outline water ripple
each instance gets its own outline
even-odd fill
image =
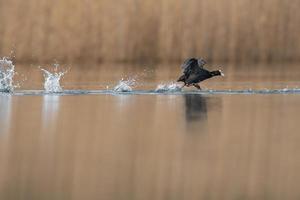
[[[50,95],[174,95],[197,94],[205,94],[209,95],[220,94],[226,94],[230,95],[237,94],[249,94],[247,95],[256,94],[300,94],[300,88],[284,88],[282,89],[261,89],[253,90],[255,89],[237,90],[215,90],[209,89],[198,91],[199,90],[187,91],[167,91],[145,90],[138,90],[126,91],[104,90],[64,90],[59,93],[54,93]],[[16,90],[10,93],[4,92],[0,92],[0,95],[17,95],[22,96],[29,95],[33,96],[38,95],[49,95],[49,93],[43,90]]]

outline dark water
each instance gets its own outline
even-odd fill
[[[17,95],[0,95],[0,199],[152,199],[196,199],[299,199],[300,169],[300,138],[299,129],[300,107],[300,94],[202,94],[189,92],[181,94],[125,95],[119,94],[71,95],[64,96],[56,95],[21,96]],[[121,77],[133,72],[142,74],[137,89],[154,89],[158,83],[171,81],[176,78],[178,72],[171,67],[145,72],[134,68],[118,70],[113,73],[106,68],[85,70],[72,69],[64,78],[62,84],[67,89],[103,89],[108,85],[112,87]],[[255,77],[255,71],[245,69],[235,71],[227,69],[227,78],[207,81],[202,87],[206,89],[268,89],[297,88],[300,84],[300,73],[297,67],[290,67],[288,72],[278,67],[275,71],[261,70]],[[18,90],[42,89],[42,77],[39,70],[31,69],[31,78]]]

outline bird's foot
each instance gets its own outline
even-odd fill
[[[201,85],[195,84],[192,85],[198,89],[198,90],[202,90],[200,86]]]

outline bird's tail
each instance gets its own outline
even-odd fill
[[[186,78],[186,77],[187,76],[183,75],[179,77],[177,81],[178,82],[185,82]]]
[[[222,72],[221,70],[215,70],[217,71],[212,71],[209,73],[213,76],[225,76]]]

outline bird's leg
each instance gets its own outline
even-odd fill
[[[181,89],[185,87],[186,85],[186,83],[184,83],[184,84],[181,88]]]
[[[200,85],[196,84],[193,84],[193,86],[197,88],[198,90],[202,90],[201,89]]]

